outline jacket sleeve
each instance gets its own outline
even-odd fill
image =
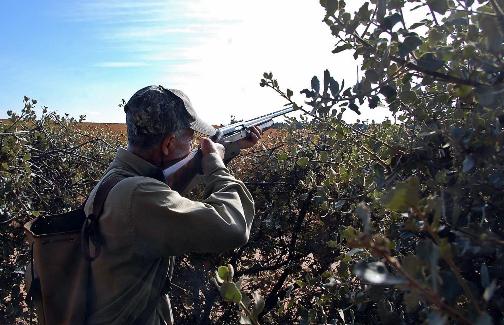
[[[226,142],[225,144],[224,142],[225,151],[225,155],[223,160],[225,164],[227,164],[233,159],[239,155],[241,151],[237,142]],[[189,193],[191,191],[197,186],[203,184],[203,175],[199,174],[195,175],[185,190],[183,194]]]
[[[225,167],[221,159],[215,154],[210,154],[203,160],[205,192],[205,199],[201,202],[191,200],[184,197],[161,182],[151,179],[140,182],[132,194],[132,207],[131,212],[136,234],[136,240],[143,249],[147,249],[156,255],[167,256],[179,255],[189,252],[218,252],[239,247],[248,241],[250,230],[254,215],[254,203],[251,195],[242,182],[234,178]]]

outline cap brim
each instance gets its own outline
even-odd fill
[[[216,129],[210,125],[201,120],[198,116],[196,120],[190,123],[190,128],[193,130],[202,134],[210,137],[216,134]]]

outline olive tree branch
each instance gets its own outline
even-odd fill
[[[399,146],[394,146],[388,143],[374,137],[366,133],[346,124],[339,122],[340,125],[346,128],[351,130],[353,132],[363,136],[381,144],[391,149],[399,152],[405,154],[404,149]],[[271,88],[284,98],[289,101],[290,104],[294,106],[296,110],[299,110],[308,115],[312,117],[318,121],[324,123],[325,121],[317,115],[313,114],[306,110],[301,106],[297,105],[294,101],[278,88],[273,85],[272,82],[267,82],[266,86]],[[334,131],[339,131],[335,127],[331,125],[327,125],[327,127]]]
[[[312,199],[316,191],[312,189],[308,194],[307,198],[303,202],[293,229],[293,234],[289,243],[288,250],[288,254],[287,261],[292,262],[297,241],[302,225],[307,214],[312,201]],[[260,319],[275,307],[279,298],[279,292],[288,276],[292,271],[293,266],[288,265],[284,270],[279,279],[271,291],[268,295],[265,300],[265,306],[262,312],[260,313],[259,318]]]
[[[439,23],[437,19],[435,14],[430,5],[427,4],[428,7],[434,22],[437,25],[435,26],[439,26]]]
[[[443,81],[464,85],[475,86],[489,86],[474,80],[466,79],[459,78],[454,76],[438,72],[418,66],[418,65],[410,61],[405,60],[399,57],[390,55],[390,59],[397,63],[404,64],[408,68],[412,70],[420,72],[426,74]],[[354,31],[354,32],[350,34],[352,36],[359,42],[367,47],[371,49],[376,53],[378,53],[378,51],[375,46],[374,46],[365,40],[361,37]],[[337,22],[342,25],[345,25],[339,18],[334,15],[330,16]]]
[[[429,302],[445,312],[462,324],[469,325],[473,323],[470,321],[452,307],[445,303],[438,294],[431,289],[426,287],[420,283],[404,269],[396,257],[391,256],[389,250],[377,245],[369,239],[364,242],[360,241],[352,244],[356,246],[368,249],[373,255],[384,258],[388,264],[392,266],[395,270],[407,280],[410,287],[415,289],[421,293]]]
[[[449,266],[456,278],[458,283],[460,284],[465,294],[469,299],[473,305],[476,310],[480,313],[482,312],[481,308],[472,293],[470,289],[467,285],[467,281],[462,277],[460,270],[456,266],[453,261],[450,255],[442,254],[442,256],[445,261]],[[435,243],[439,245],[440,240],[438,235],[428,221],[428,217],[421,211],[415,208],[414,207],[413,211],[420,219],[424,221],[424,230],[429,233]]]

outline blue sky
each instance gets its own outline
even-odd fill
[[[263,71],[273,71],[281,84],[298,92],[309,85],[310,78],[316,74],[321,75],[324,69],[329,68],[333,74],[352,82],[357,64],[349,53],[337,56],[331,54],[334,42],[327,27],[322,23],[323,11],[317,0],[258,0],[254,1],[228,0],[157,0],[135,1],[128,0],[46,1],[3,0],[0,15],[0,72],[0,118],[5,117],[7,109],[20,110],[23,96],[34,98],[51,109],[77,116],[85,113],[89,121],[112,122],[124,122],[124,114],[117,106],[123,98],[127,100],[137,90],[149,84],[161,84],[169,88],[179,88],[187,93],[199,113],[211,123],[228,122],[231,115],[244,119],[279,109],[284,102],[271,91],[258,86]]]

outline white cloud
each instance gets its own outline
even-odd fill
[[[280,109],[285,102],[273,90],[259,87],[259,81],[264,71],[272,71],[282,87],[291,87],[297,95],[301,89],[308,87],[313,75],[322,76],[324,69],[328,68],[336,79],[345,79],[347,85],[352,85],[356,79],[356,68],[358,64],[348,52],[335,55],[330,52],[334,47],[335,41],[328,28],[322,21],[324,14],[323,8],[317,2],[278,0],[274,1],[258,0],[253,2],[201,0],[196,3],[188,3],[188,15],[211,20],[216,17],[223,16],[235,18],[237,22],[220,25],[212,38],[200,39],[181,51],[181,56],[191,61],[166,69],[164,83],[185,90],[202,116],[213,123],[227,122],[231,114],[246,119],[272,111]],[[379,111],[368,111],[375,114],[359,118],[382,119]],[[350,112],[344,114],[351,120],[357,119],[357,114]],[[304,96],[296,95],[297,103],[303,103]]]
[[[272,71],[282,87],[289,87],[294,91],[297,102],[301,104],[305,98],[297,93],[308,86],[313,75],[322,76],[324,69],[328,69],[337,80],[345,79],[347,86],[355,83],[357,63],[349,51],[335,55],[331,53],[336,42],[328,27],[322,21],[325,12],[317,0],[267,0],[245,1],[237,0],[147,1],[115,0],[101,1],[93,0],[83,4],[74,16],[75,20],[93,20],[102,23],[99,37],[124,55],[128,54],[128,59],[96,63],[99,67],[116,68],[159,66],[158,80],[145,81],[152,84],[163,84],[170,88],[178,88],[187,92],[200,115],[212,123],[228,122],[231,114],[246,119],[281,108],[285,102],[270,89],[260,88],[259,81],[264,71]],[[382,110],[368,111],[359,118],[383,120]],[[347,9],[352,11],[360,6],[360,2],[347,3]],[[349,111],[345,116],[351,121],[358,116]]]

